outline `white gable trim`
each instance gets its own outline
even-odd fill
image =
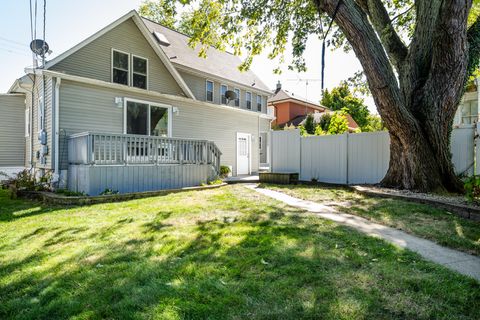
[[[193,94],[183,79],[177,71],[163,51],[154,40],[141,18],[135,10],[133,10],[128,13],[102,29],[96,33],[79,43],[70,49],[64,52],[55,58],[47,62],[45,66],[48,69],[82,48],[118,26],[129,19],[132,18],[134,22],[149,43],[152,48],[157,54],[160,59],[184,92],[189,98],[195,99]]]

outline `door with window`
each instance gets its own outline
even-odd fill
[[[250,134],[242,133],[237,133],[237,175],[241,175],[250,174],[250,166],[251,136]]]

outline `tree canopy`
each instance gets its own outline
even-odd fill
[[[476,72],[480,61],[480,39],[479,0],[294,0],[290,1],[268,0],[159,0],[158,4],[167,9],[164,14],[175,16],[179,13],[171,8],[177,3],[183,4],[188,15],[181,19],[189,27],[190,46],[199,47],[199,56],[206,56],[211,45],[222,50],[231,47],[235,54],[245,57],[240,70],[248,69],[254,57],[267,50],[270,59],[278,58],[279,63],[288,63],[290,68],[300,71],[306,70],[304,55],[308,38],[313,35],[326,40],[330,46],[353,51],[360,62],[371,93],[383,122],[390,135],[390,166],[382,185],[425,191],[436,190],[462,191],[462,186],[453,169],[449,144],[453,118],[464,91],[466,81]],[[292,47],[292,61],[285,61],[285,54],[288,42]],[[335,22],[329,36],[331,21]]]
[[[339,110],[346,108],[349,110],[348,112],[363,131],[364,127],[365,129],[369,123],[369,119],[368,117],[370,113],[367,106],[364,104],[364,100],[354,95],[351,91],[346,82],[342,82],[340,86],[333,88],[330,92],[328,89],[324,90],[321,101],[321,104],[334,111]]]

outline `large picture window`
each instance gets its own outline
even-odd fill
[[[148,63],[147,59],[142,58],[137,56],[132,56],[132,86],[135,87],[143,89],[147,89],[147,81],[148,81],[147,77]]]
[[[125,126],[126,124],[126,133],[129,134],[159,136],[165,137],[170,136],[170,124],[169,107],[146,103],[127,100],[125,114],[126,112]]]
[[[129,58],[129,54],[114,50],[112,52],[112,82],[121,84],[125,85],[129,85],[129,64],[130,66]]]

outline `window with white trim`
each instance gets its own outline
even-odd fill
[[[246,92],[246,107],[247,109],[251,109],[252,107],[252,93],[250,92]]]
[[[214,83],[212,81],[206,80],[206,101],[213,102],[214,98]]]
[[[125,85],[129,85],[129,74],[130,58],[128,53],[121,52],[116,50],[112,50],[112,82]]]
[[[238,107],[240,106],[240,90],[236,88],[235,87],[234,91],[236,95],[235,101],[234,104],[237,108]]]
[[[25,111],[25,137],[31,136],[30,135],[30,108],[27,108]]]
[[[43,96],[40,96],[38,100],[37,124],[38,132],[40,132],[44,130],[44,121],[45,109]]]
[[[137,56],[132,55],[132,86],[135,87],[143,89],[147,89],[148,74],[147,69],[148,71],[148,60],[144,58]]]
[[[165,137],[170,136],[169,131],[170,125],[169,108],[152,104],[127,100],[126,107],[126,133],[129,134],[156,136],[160,136]]]
[[[258,95],[256,96],[257,104],[257,111],[261,112],[262,110],[262,96]]]
[[[227,104],[227,100],[226,93],[228,89],[227,85],[221,85],[220,87],[221,103],[222,104],[226,105]]]

